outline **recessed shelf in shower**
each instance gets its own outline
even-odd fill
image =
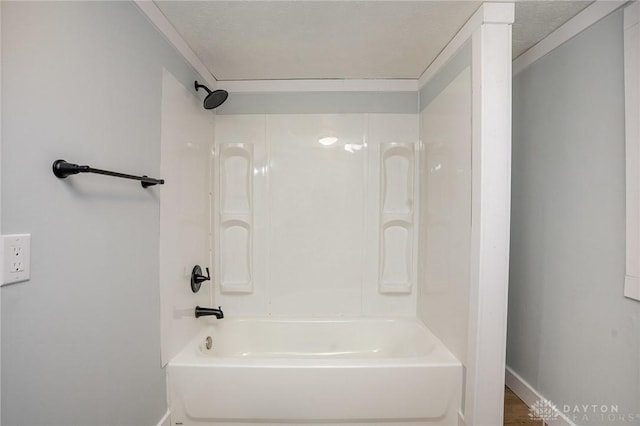
[[[413,274],[413,254],[414,180],[414,145],[410,143],[387,143],[381,145],[380,168],[380,206],[379,293],[411,293]]]
[[[223,293],[253,293],[252,272],[252,241],[253,237],[252,214],[253,205],[252,198],[253,152],[251,144],[241,143],[220,144],[219,151],[219,236],[220,288]]]

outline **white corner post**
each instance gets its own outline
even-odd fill
[[[464,407],[463,411],[464,423],[469,426],[493,426],[503,424],[503,404],[506,349],[507,303],[509,257],[511,168],[512,38],[512,25],[514,18],[514,3],[486,3],[482,6],[483,22],[472,34],[472,199],[471,257],[468,358]]]

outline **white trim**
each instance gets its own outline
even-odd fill
[[[484,426],[502,424],[504,401],[503,379],[505,368],[509,255],[511,179],[511,74],[512,26],[508,23],[492,23],[480,25],[472,34],[472,138],[471,142],[472,162],[472,204],[469,313],[467,368],[464,415],[467,424]],[[514,8],[513,2],[502,5]]]
[[[475,30],[481,25],[485,23],[508,24],[512,24],[514,20],[514,8],[512,3],[484,3],[479,8],[458,32],[437,57],[428,67],[423,73],[418,80],[418,89],[422,88],[426,83],[434,77],[437,73],[457,52],[471,37]]]
[[[548,35],[542,40],[521,55],[513,61],[513,75],[515,76],[536,61],[561,45],[574,37],[584,30],[623,6],[627,2],[599,0],[601,1],[596,1],[560,27]]]
[[[191,66],[200,74],[207,84],[216,89],[217,82],[215,78],[204,64],[155,4],[150,0],[135,0],[134,2],[142,12],[157,28],[178,51]]]
[[[507,365],[505,373],[505,383],[529,408],[538,401],[545,398],[527,382]],[[554,420],[546,422],[546,425],[551,426],[577,426],[569,418],[556,407],[555,412],[558,417]]]
[[[157,426],[171,426],[170,414],[170,410],[167,409],[166,413],[163,416],[159,421],[157,424]]]
[[[625,189],[626,206],[625,210],[626,220],[626,258],[625,265],[624,296],[633,299],[640,301],[640,140],[640,6],[637,2],[624,9],[624,57],[625,111]]]
[[[218,88],[226,90],[230,92],[252,92],[256,93],[267,92],[379,92],[413,92],[417,91],[417,80],[409,79],[320,79],[300,80],[252,80],[230,81],[218,81]]]

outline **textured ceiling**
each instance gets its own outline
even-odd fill
[[[515,8],[515,21],[513,25],[513,58],[516,58],[537,43],[593,2],[591,1],[521,1],[516,3]]]
[[[384,78],[417,79],[480,5],[478,1],[203,1],[156,1],[155,3],[216,78],[222,80],[309,79],[345,78],[364,79]],[[588,5],[591,1],[534,1],[516,3],[516,22],[514,26],[514,57],[518,56]]]

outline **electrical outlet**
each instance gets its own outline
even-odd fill
[[[12,235],[6,235],[2,236],[2,243],[0,246],[2,253],[2,281],[1,285],[14,283],[29,280],[30,276],[30,234],[16,234]]]

